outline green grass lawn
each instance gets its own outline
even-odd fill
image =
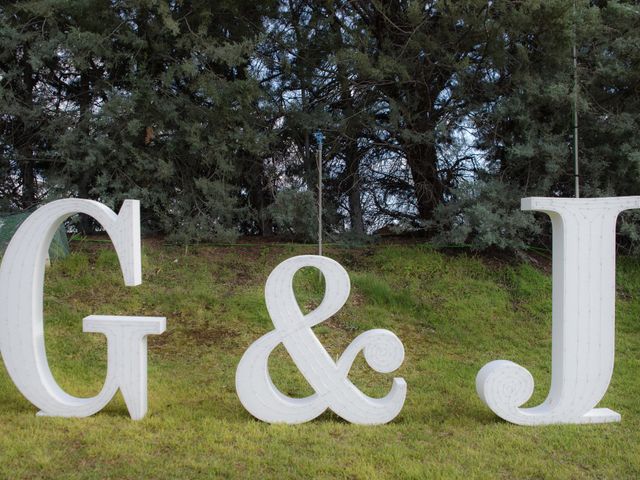
[[[528,264],[505,264],[464,255],[450,256],[422,246],[381,246],[357,249],[328,248],[327,255],[341,262],[351,276],[353,293],[338,315],[313,328],[329,353],[336,358],[359,333],[372,328],[390,328],[402,339],[407,353],[403,367],[392,375],[381,375],[370,370],[360,355],[351,372],[352,381],[369,395],[386,395],[394,375],[404,377],[409,385],[403,412],[389,425],[370,427],[350,425],[329,411],[310,423],[294,426],[263,424],[245,412],[234,391],[235,369],[246,347],[273,328],[264,303],[263,290],[268,273],[281,261],[293,255],[313,253],[313,247],[290,246],[198,247],[188,250],[145,242],[142,286],[124,287],[115,254],[109,244],[73,243],[71,256],[48,269],[45,285],[45,331],[49,362],[59,384],[73,395],[92,396],[101,388],[106,368],[105,339],[100,335],[82,333],[82,317],[92,314],[166,315],[167,332],[149,341],[149,412],[143,421],[131,421],[120,396],[98,415],[84,419],[42,418],[13,385],[3,366],[0,370],[0,478],[109,478],[113,479],[270,478],[639,478],[640,466],[640,263],[627,257],[618,260],[617,347],[614,377],[602,405],[622,413],[621,424],[569,426],[521,427],[505,423],[484,406],[475,393],[475,374],[488,361],[505,357],[529,368],[537,384],[530,406],[540,403],[549,391],[551,352],[551,281],[549,273]],[[290,396],[304,396],[312,392],[280,345],[269,360],[276,385]],[[300,305],[308,312],[321,299],[323,286],[315,270],[303,270],[294,279]]]

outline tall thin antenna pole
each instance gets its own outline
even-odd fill
[[[315,139],[318,145],[317,152],[318,183],[318,255],[322,257],[322,232],[323,228],[322,217],[323,206],[322,175],[322,152],[323,140],[324,138],[322,132],[319,131],[314,133]]]
[[[579,131],[578,126],[578,77],[577,50],[576,46],[577,40],[576,26],[577,22],[576,13],[576,0],[574,0],[573,11],[574,9],[574,23],[573,54],[574,76],[573,101],[573,131],[574,143],[573,148],[574,152],[574,168],[575,190],[575,197],[580,199],[580,190],[579,192],[580,184],[578,146],[578,135]]]
[[[317,152],[318,174],[318,255],[322,256],[322,231],[323,227],[322,222],[322,209],[323,211],[322,202],[323,198],[322,187],[322,144],[320,144]]]

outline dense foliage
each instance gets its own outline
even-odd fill
[[[279,0],[248,2],[244,0],[109,0],[23,0],[2,2],[0,12],[0,211],[22,210],[50,199],[69,196],[98,199],[116,207],[124,197],[142,200],[146,229],[184,241],[225,240],[239,234],[286,235],[309,239],[315,234],[314,203],[318,171],[314,131],[323,131],[324,214],[327,233],[360,235],[384,228],[422,230],[441,243],[470,243],[476,247],[522,248],[526,243],[545,241],[549,228],[543,218],[519,211],[519,198],[532,195],[574,196],[573,101],[578,98],[580,182],[582,196],[638,194],[640,155],[640,70],[640,8],[635,1],[543,1]],[[640,239],[640,221],[628,214],[620,227],[628,243]],[[577,69],[571,56],[575,45]]]

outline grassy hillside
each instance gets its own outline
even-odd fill
[[[583,426],[518,427],[499,420],[475,395],[475,374],[486,362],[503,357],[529,368],[537,383],[531,406],[543,400],[549,388],[551,341],[551,281],[548,272],[526,264],[507,265],[462,255],[451,257],[421,246],[328,249],[327,255],[341,262],[352,276],[352,294],[346,306],[336,316],[313,329],[332,356],[337,357],[357,334],[372,328],[390,328],[403,340],[406,351],[405,363],[396,374],[408,382],[408,397],[401,415],[387,426],[365,427],[348,424],[329,412],[312,422],[298,426],[270,425],[255,421],[238,402],[234,386],[235,367],[247,346],[273,328],[263,300],[264,283],[269,272],[281,261],[296,254],[313,253],[313,248],[292,246],[200,247],[188,250],[148,243],[144,245],[143,285],[131,289],[123,285],[115,254],[108,244],[74,243],[72,255],[48,269],[45,294],[46,339],[49,361],[60,385],[74,395],[91,396],[101,388],[105,373],[106,351],[103,336],[82,333],[81,318],[91,314],[166,315],[168,331],[149,342],[149,413],[143,421],[131,421],[120,396],[96,416],[85,419],[36,418],[36,409],[22,397],[0,366],[0,478],[176,478],[632,478],[640,477],[640,264],[630,259],[618,259],[617,358],[613,380],[602,405],[622,413],[622,424]],[[278,388],[292,396],[312,393],[280,345],[271,358],[271,371]],[[385,395],[393,377],[372,372],[360,356],[350,373],[354,383],[370,395]],[[301,271],[296,277],[297,296],[304,309],[313,309],[323,294],[316,271]]]

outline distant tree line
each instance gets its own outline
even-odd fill
[[[392,231],[417,231],[440,243],[466,243],[476,247],[518,248],[547,240],[549,228],[543,217],[519,211],[519,198],[533,195],[574,196],[573,106],[577,97],[581,195],[640,195],[640,6],[636,1],[488,0],[315,0],[21,0],[0,3],[0,211],[24,210],[51,199],[72,196],[97,199],[115,207],[125,198],[141,199],[146,231],[181,241],[228,241],[239,235],[287,235],[302,239],[314,237],[317,173],[315,131],[324,133],[323,158],[326,231],[330,235],[362,236],[384,227]],[[625,214],[619,227],[628,246],[640,240],[640,215]],[[77,227],[89,233],[94,226],[87,220]]]

